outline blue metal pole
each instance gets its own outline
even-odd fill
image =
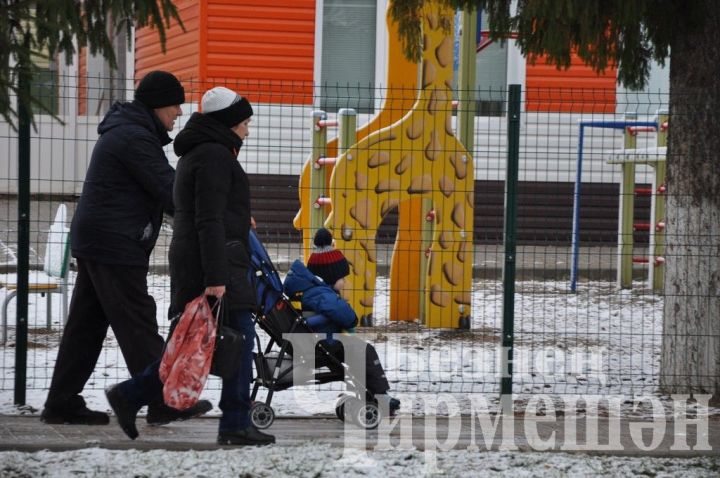
[[[648,121],[582,121],[579,123],[578,146],[578,150],[576,164],[576,178],[574,188],[573,219],[571,250],[571,271],[570,286],[571,292],[576,292],[577,284],[579,253],[579,241],[580,202],[582,171],[584,132],[584,127],[594,127],[614,129],[623,129],[629,126],[647,127],[657,127],[657,123]]]
[[[576,292],[578,267],[579,241],[579,222],[580,200],[581,186],[582,170],[584,131],[585,125],[581,123],[579,127],[577,160],[576,171],[576,178],[574,188],[573,217],[572,242],[571,282],[571,292]]]

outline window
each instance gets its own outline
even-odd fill
[[[660,109],[668,109],[669,93],[669,64],[664,67],[653,61],[650,66],[650,73],[648,78],[648,82],[645,88],[641,90],[632,90],[621,85],[618,85],[616,111],[618,113],[634,112],[640,115],[653,115]]]
[[[507,93],[507,74],[508,58],[507,43],[503,46],[500,41],[489,43],[486,35],[482,35],[477,45],[481,48],[476,57],[476,86],[477,116],[502,116]],[[479,28],[480,32],[487,32],[488,28],[487,21],[487,14],[481,11],[478,15],[480,22]]]
[[[377,6],[375,0],[324,0],[323,11],[320,108],[329,112],[335,112],[342,108],[354,108],[360,113],[372,113],[374,106],[376,32],[376,14]]]
[[[33,111],[37,114],[50,114],[57,115],[59,112],[59,102],[58,95],[59,91],[58,74],[54,61],[44,63],[37,66],[33,74],[33,79],[31,87],[31,93],[39,102],[41,106],[39,109],[36,105]]]

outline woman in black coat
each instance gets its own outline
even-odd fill
[[[225,445],[256,445],[274,443],[274,437],[259,431],[252,426],[249,415],[250,404],[250,382],[252,378],[252,356],[255,333],[251,313],[255,303],[255,293],[249,278],[248,236],[252,221],[248,178],[236,157],[249,131],[249,122],[253,112],[249,101],[227,88],[215,87],[204,94],[202,101],[203,113],[194,113],[174,141],[174,148],[180,159],[177,166],[173,196],[175,211],[172,240],[169,253],[171,281],[171,316],[182,311],[186,304],[201,294],[223,299],[230,325],[244,335],[244,348],[240,369],[235,377],[223,380],[220,408],[223,412],[219,427],[218,443]],[[132,438],[138,435],[134,423],[136,414],[140,407],[163,392],[156,364],[141,374],[108,390],[107,397],[124,431]]]

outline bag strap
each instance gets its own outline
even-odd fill
[[[212,313],[216,319],[217,326],[218,328],[226,323],[225,316],[225,307],[223,307],[223,297],[220,298],[215,300],[215,301],[211,308]]]

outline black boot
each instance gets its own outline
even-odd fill
[[[196,404],[185,410],[179,410],[171,407],[163,403],[149,405],[146,420],[149,425],[157,426],[166,424],[175,421],[183,421],[203,415],[210,411],[213,407],[210,401],[206,400],[199,400]]]
[[[59,407],[49,406],[46,405],[42,412],[40,417],[43,422],[49,424],[98,425],[107,425],[109,422],[109,415],[103,412],[91,410],[87,407],[83,397],[79,396],[75,396],[65,404]]]
[[[390,417],[395,416],[397,412],[400,408],[401,404],[400,400],[395,398],[391,397],[389,403],[389,407]]]
[[[390,417],[394,417],[397,413],[400,408],[401,402],[397,399],[387,394],[387,393],[379,394],[375,395],[372,400],[379,404],[381,407],[387,407],[388,412]]]
[[[128,437],[133,440],[139,436],[135,423],[138,411],[141,407],[132,404],[124,397],[119,389],[119,385],[115,385],[105,390],[107,399],[117,418],[119,425]]]
[[[252,425],[246,428],[237,431],[227,432],[219,432],[217,440],[217,443],[221,445],[231,445],[240,446],[244,445],[255,446],[262,446],[275,443],[275,437],[260,431]]]

